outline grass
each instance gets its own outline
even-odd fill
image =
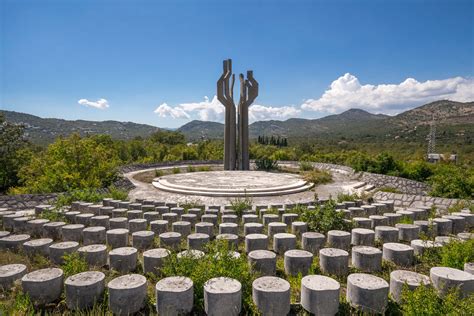
[[[61,265],[61,269],[62,269],[66,278],[69,276],[77,274],[83,272],[88,271],[89,269],[88,265],[84,258],[81,257],[78,252],[74,252],[69,254],[65,254],[63,257],[63,264]]]
[[[72,201],[76,201],[91,202],[96,203],[101,201],[105,198],[110,198],[118,200],[127,200],[128,196],[128,192],[117,188],[111,185],[105,193],[101,193],[93,189],[76,190],[59,195],[54,205],[56,209],[60,209],[67,205],[71,205]]]
[[[252,209],[252,207],[253,201],[251,197],[246,196],[244,197],[238,197],[230,200],[231,208],[231,209],[235,211],[238,217],[242,217],[244,211]]]
[[[314,170],[314,168],[311,162],[304,161],[300,161],[302,162],[299,162],[299,169],[301,172],[310,171]]]
[[[157,169],[155,169],[154,174],[155,172],[155,177],[160,177],[164,175],[164,174],[163,170]]]
[[[395,188],[391,187],[382,187],[378,189],[378,191],[390,193],[394,193],[399,194],[404,193],[399,190]]]
[[[181,169],[178,167],[173,167],[172,170],[173,175],[174,174],[178,174],[181,173]]]
[[[324,184],[332,182],[332,177],[331,173],[325,170],[318,169],[314,169],[312,170],[303,172],[302,177],[307,181],[315,184],[316,185],[320,184]]]
[[[197,171],[201,172],[205,172],[210,171],[212,170],[210,166],[199,166],[198,168],[197,166]]]
[[[188,165],[187,168],[187,172],[195,172],[196,171],[196,167],[192,166],[193,165]]]
[[[300,216],[302,221],[306,222],[308,225],[308,231],[313,231],[325,234],[330,230],[342,230],[349,231],[352,229],[353,223],[345,221],[343,212],[336,212],[335,206],[335,202],[331,199],[329,202],[321,206],[316,206],[314,210],[310,210],[306,209]]]

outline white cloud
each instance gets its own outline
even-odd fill
[[[219,101],[215,95],[210,101],[208,97],[204,97],[204,101],[191,103],[183,103],[173,107],[168,106],[166,103],[161,104],[154,112],[158,114],[161,117],[183,118],[187,119],[194,118],[205,121],[217,121],[224,122],[225,108]],[[276,107],[259,105],[252,105],[249,109],[249,121],[251,122],[259,120],[285,119],[299,115],[301,110],[293,106]]]
[[[86,99],[82,99],[78,100],[78,102],[81,106],[82,105],[89,107],[92,107],[100,109],[105,109],[109,107],[108,101],[106,99],[102,98],[96,101],[90,101]]]
[[[160,105],[154,110],[154,113],[156,113],[161,117],[169,117],[181,119],[188,119],[190,118],[188,114],[180,108],[173,108],[169,106],[165,103],[164,103]]]
[[[399,84],[384,84],[374,85],[368,84],[362,85],[356,76],[346,72],[346,74],[333,81],[330,86],[319,99],[308,99],[300,106],[304,110],[309,110],[321,112],[334,113],[340,112],[352,108],[360,108],[379,113],[397,113],[435,100],[446,99],[464,102],[474,100],[474,80],[460,77],[456,77],[442,80],[429,80],[424,82],[420,82],[412,78],[408,78]]]

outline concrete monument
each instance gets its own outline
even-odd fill
[[[258,95],[258,83],[253,76],[253,71],[247,71],[247,79],[245,79],[243,74],[239,74],[240,84],[240,99],[238,105],[238,122],[236,125],[236,110],[233,98],[233,91],[235,80],[235,76],[232,72],[232,60],[228,59],[223,61],[223,73],[217,82],[217,94],[218,100],[225,106],[225,121],[224,144],[224,170],[249,170],[249,144],[248,121],[248,109]]]

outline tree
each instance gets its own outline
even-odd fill
[[[150,138],[152,141],[165,144],[171,145],[184,144],[186,143],[184,134],[180,133],[182,132],[173,131],[159,130],[151,135]]]
[[[3,114],[0,113],[0,192],[6,191],[9,187],[18,185],[19,179],[17,174],[23,163],[27,159],[23,159],[28,155],[27,149],[28,143],[24,137],[24,126],[11,123],[6,121]]]

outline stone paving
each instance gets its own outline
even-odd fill
[[[361,201],[348,201],[337,204],[338,212],[342,212],[347,220],[359,219],[352,231],[329,231],[326,235],[308,230],[307,223],[299,221],[298,215],[292,212],[293,204],[278,205],[276,214],[268,214],[268,205],[255,205],[240,218],[227,205],[203,205],[188,209],[180,207],[179,203],[148,199],[137,199],[132,202],[104,199],[102,204],[74,202],[65,214],[68,223],[34,220],[50,207],[46,205],[35,208],[35,215],[18,214],[13,210],[0,210],[1,225],[0,252],[29,250],[29,254],[38,253],[52,261],[53,267],[29,272],[21,262],[0,266],[0,287],[7,290],[18,283],[37,306],[58,302],[64,292],[68,308],[75,311],[90,308],[108,292],[108,308],[114,313],[120,315],[133,314],[144,307],[149,279],[136,271],[159,273],[160,268],[171,252],[178,253],[177,258],[191,257],[197,260],[206,255],[204,245],[212,239],[225,239],[238,251],[233,256],[247,256],[251,269],[259,273],[252,285],[252,301],[263,315],[286,315],[290,310],[290,283],[283,278],[275,275],[277,259],[283,259],[285,276],[303,274],[299,290],[301,308],[313,314],[334,315],[339,309],[341,290],[340,277],[347,281],[345,296],[350,306],[361,312],[382,313],[386,310],[389,297],[399,301],[401,288],[406,281],[413,290],[421,284],[432,284],[442,296],[451,288],[459,287],[462,297],[474,294],[474,279],[472,263],[466,264],[465,271],[444,267],[432,267],[429,276],[406,270],[413,266],[418,254],[432,247],[443,247],[443,242],[453,238],[462,241],[474,237],[470,232],[474,227],[474,215],[467,210],[441,218],[429,219],[429,208],[399,209],[391,200],[364,206]],[[195,288],[191,279],[179,275],[161,279],[156,284],[155,308],[160,315],[187,314],[193,309]],[[203,287],[205,312],[211,315],[238,315],[242,309],[242,286],[238,280],[218,276],[207,281]],[[62,270],[55,266],[60,263],[64,254],[76,252],[82,253],[91,270],[65,278]],[[373,274],[379,271],[384,260],[398,267],[387,280]],[[420,239],[420,233],[425,226],[425,221],[445,224],[429,226],[432,237],[437,236],[433,243]],[[318,260],[323,275],[309,275],[312,260]],[[114,269],[118,275],[107,282],[99,269]],[[413,218],[414,224],[398,224],[402,217]],[[306,204],[309,209],[325,201],[311,201]],[[350,268],[358,269],[358,273],[350,273]],[[183,241],[187,241],[187,247],[182,249]]]

